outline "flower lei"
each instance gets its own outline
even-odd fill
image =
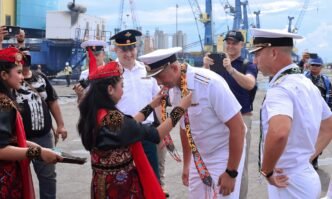
[[[186,134],[188,138],[188,140],[193,156],[195,165],[198,172],[203,183],[208,186],[214,189],[214,183],[212,178],[200,154],[192,137],[190,126],[189,117],[187,110],[184,115],[185,129]],[[187,85],[186,73],[187,65],[182,63],[181,68],[181,85],[180,83],[181,97],[182,97],[187,95],[189,91]]]

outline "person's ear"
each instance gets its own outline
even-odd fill
[[[5,71],[1,71],[0,75],[1,79],[6,80],[8,79],[8,73]]]
[[[110,96],[112,96],[114,92],[114,88],[110,85],[108,87],[108,92]]]

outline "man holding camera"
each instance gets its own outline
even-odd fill
[[[209,57],[209,54],[206,55],[203,60],[204,64],[204,68],[210,69],[210,65],[218,64],[226,70],[217,73],[225,79],[231,90],[242,107],[241,112],[244,121],[247,127],[246,138],[246,155],[241,184],[240,197],[242,199],[247,197],[248,185],[248,159],[251,137],[250,131],[251,129],[252,118],[253,102],[255,96],[256,88],[256,80],[258,71],[255,65],[245,59],[241,58],[241,50],[244,45],[244,37],[240,31],[232,30],[227,33],[225,39],[224,38],[226,51],[225,56],[221,63],[214,63],[214,60]]]
[[[96,59],[97,66],[100,66],[105,65],[105,60],[104,62],[105,57],[105,53],[104,50],[107,46],[107,44],[105,41],[99,40],[86,40],[88,41],[84,41],[81,45],[81,48],[85,49],[87,51],[90,49],[93,53]],[[85,88],[88,86],[88,78],[89,70],[87,69],[83,71],[82,70],[80,77],[79,76],[79,81],[80,83],[75,85],[73,88],[78,97],[76,102],[80,102],[81,98],[83,97]]]

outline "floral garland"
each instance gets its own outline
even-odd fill
[[[264,150],[263,141],[264,143],[263,136],[263,132],[262,115],[263,105],[265,101],[266,97],[267,96],[265,96],[262,102],[262,105],[260,109],[260,135],[259,139],[258,156],[258,172],[262,171],[261,170],[262,162],[262,154],[261,154]],[[284,78],[288,75],[293,74],[301,74],[301,72],[299,68],[297,67],[295,68],[290,68],[284,71],[274,80],[273,85],[279,84],[283,78]]]
[[[214,189],[215,188],[213,180],[200,154],[192,137],[190,126],[189,117],[187,110],[184,115],[185,129],[186,134],[188,138],[188,140],[193,156],[195,165],[200,177],[204,184]],[[180,82],[181,97],[185,96],[188,94],[189,90],[187,86],[186,71],[187,65],[182,63],[181,68],[181,84]],[[216,194],[217,193],[213,194],[216,195]]]

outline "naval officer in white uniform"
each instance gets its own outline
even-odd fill
[[[271,81],[261,108],[261,142],[260,146],[261,152],[261,166],[260,171],[269,183],[268,188],[269,199],[315,199],[320,197],[321,187],[319,176],[313,168],[309,161],[310,157],[314,154],[316,141],[320,131],[320,127],[332,126],[332,113],[315,85],[301,73],[299,67],[293,63],[291,54],[293,46],[293,39],[298,39],[303,38],[298,35],[284,32],[260,29],[252,29],[253,41],[255,47],[252,51],[255,55],[254,62],[263,75],[273,77]]]
[[[192,106],[188,108],[189,120],[192,136],[200,155],[206,166],[206,171],[209,172],[215,187],[211,186],[211,190],[202,180],[196,168],[195,163],[190,153],[191,153],[186,135],[181,133],[184,157],[183,158],[184,162],[183,173],[189,172],[189,180],[187,175],[183,175],[183,181],[185,185],[189,181],[189,198],[195,199],[214,198],[227,198],[238,199],[245,153],[244,146],[245,125],[240,112],[241,106],[233,95],[224,79],[215,73],[207,70],[190,66],[188,64],[182,65],[177,61],[176,54],[183,49],[178,48],[161,49],[138,58],[148,65],[148,74],[155,77],[159,83],[169,88],[173,88],[175,101],[181,98],[181,89],[184,89],[181,83],[181,70],[185,70],[186,74],[187,88],[193,92]]]
[[[105,65],[104,58],[105,60],[105,54],[104,50],[107,46],[108,45],[105,41],[99,40],[88,40],[81,43],[81,48],[85,49],[86,51],[90,48],[95,56],[96,58],[97,66]],[[79,80],[87,80],[88,76],[88,69],[87,69],[83,71],[82,71],[80,75]]]

